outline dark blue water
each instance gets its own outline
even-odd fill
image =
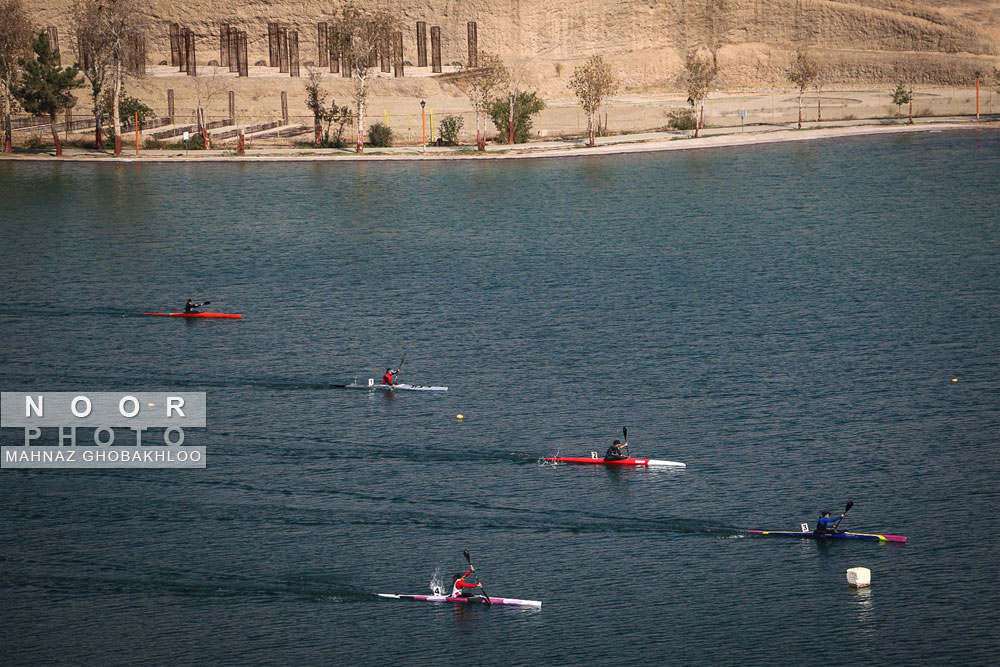
[[[208,450],[207,470],[0,471],[0,638],[5,664],[387,664],[391,663],[610,664],[992,663],[997,646],[1000,383],[1000,132],[952,132],[681,153],[557,160],[415,164],[169,165],[0,164],[0,387],[4,390],[206,390],[210,427],[187,435]],[[445,577],[463,568],[468,548],[491,595],[543,600],[543,609],[464,607],[379,599],[377,592],[425,593],[435,572]],[[907,535],[906,545],[748,538],[741,528],[789,529],[855,502],[843,528]],[[636,455],[685,461],[685,471],[538,465],[542,456],[603,451],[624,425]],[[378,375],[405,355],[401,381],[450,386],[447,393],[378,394],[326,387]],[[179,310],[187,297],[212,300],[212,310],[244,313],[241,321],[147,318],[138,312]],[[844,571],[858,565],[872,569],[871,590],[848,589]],[[5,428],[4,444],[19,444],[22,435]]]

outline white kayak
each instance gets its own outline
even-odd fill
[[[469,597],[456,597],[441,595],[400,595],[396,594],[378,593],[379,597],[395,599],[406,599],[420,601],[477,604],[487,604],[487,600],[481,596]],[[489,597],[489,604],[511,605],[538,608],[542,605],[541,601],[493,597]]]
[[[447,391],[449,387],[443,386],[434,386],[414,385],[403,383],[398,383],[393,385],[377,384],[363,384],[354,383],[345,385],[331,385],[331,388],[343,388],[352,389],[393,391],[398,390],[425,391]]]

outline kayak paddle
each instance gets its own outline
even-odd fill
[[[401,359],[400,363],[397,367],[396,372],[398,374],[404,361],[405,361],[406,355],[407,354],[404,354]]]
[[[845,512],[843,513],[846,517],[846,513],[853,507],[854,503],[849,501],[846,505]],[[834,531],[836,531],[839,524],[842,520],[844,517],[843,515],[836,523],[834,527]]]
[[[487,605],[491,605],[492,601],[486,592],[484,587],[483,587],[478,574],[474,570],[473,572],[476,577],[478,583],[481,589]],[[471,558],[468,550],[466,549],[463,554],[469,565],[472,567]]]
[[[630,457],[630,451],[627,438],[627,427],[623,427],[623,432],[624,446],[628,453],[627,455]]]

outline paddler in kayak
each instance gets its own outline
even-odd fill
[[[624,460],[630,457],[621,451],[628,447],[627,443],[623,445],[620,440],[616,439],[606,452],[604,459],[606,461],[611,461]]]
[[[482,584],[478,582],[474,584],[465,581],[465,578],[469,576],[475,572],[475,568],[470,564],[470,569],[464,573],[455,573],[451,597],[476,597],[480,595],[473,590],[482,588]]]
[[[814,531],[815,534],[833,534],[845,531],[838,531],[836,528],[840,521],[845,517],[845,513],[843,513],[836,519],[830,516],[830,511],[826,510],[821,513]]]
[[[396,384],[395,379],[395,375],[399,373],[399,369],[394,370],[388,367],[382,379],[382,384],[391,386]]]
[[[196,309],[206,304],[204,303],[195,303],[190,299],[188,299],[185,306],[184,311],[186,313],[194,313],[198,311]]]

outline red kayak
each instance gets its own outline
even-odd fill
[[[685,463],[673,461],[639,458],[629,458],[617,460],[606,461],[602,458],[588,457],[545,457],[546,461],[561,463],[573,463],[603,465],[634,466],[663,466],[686,467]]]
[[[185,317],[194,318],[224,318],[239,319],[243,316],[240,314],[219,313],[207,312],[193,312],[191,313],[181,312],[175,313],[142,313],[142,315],[153,316]]]

